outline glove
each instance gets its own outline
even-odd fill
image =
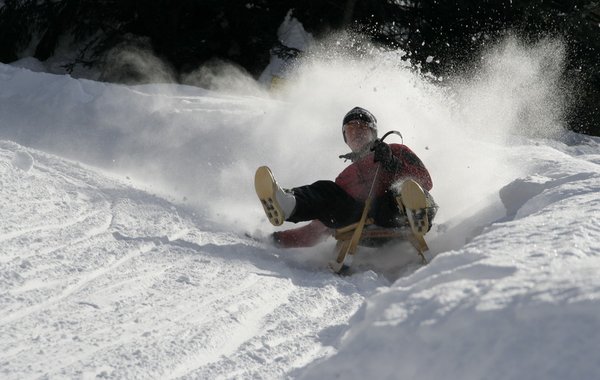
[[[398,162],[397,158],[393,156],[390,146],[379,139],[375,140],[371,149],[374,153],[374,162],[381,162],[381,164],[386,170],[391,171],[395,170]]]
[[[385,143],[378,139],[373,142],[371,149],[374,153],[374,162],[380,162],[384,165],[392,159],[392,155],[391,148]]]

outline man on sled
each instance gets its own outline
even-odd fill
[[[342,126],[343,137],[352,152],[340,157],[351,160],[351,164],[340,173],[335,181],[321,180],[309,185],[287,189],[280,187],[269,168],[265,166],[258,168],[255,177],[255,188],[269,221],[277,227],[285,221],[294,222],[313,221],[302,227],[273,233],[272,238],[277,246],[286,248],[312,246],[344,228],[358,223],[360,230],[356,234],[355,245],[360,239],[365,223],[388,229],[408,228],[426,246],[422,237],[429,230],[438,207],[429,193],[432,187],[432,181],[428,171],[415,153],[403,144],[387,144],[377,137],[377,120],[368,110],[356,106],[344,116]]]

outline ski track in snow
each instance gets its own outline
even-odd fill
[[[350,279],[333,276],[323,268],[293,269],[280,260],[275,252],[235,235],[199,229],[193,216],[163,200],[103,177],[79,166],[39,152],[32,152],[35,162],[33,169],[25,172],[11,165],[10,160],[19,145],[0,141],[0,161],[1,207],[4,219],[0,231],[2,250],[0,257],[0,376],[6,379],[29,377],[90,377],[231,378],[264,378],[283,377],[318,358],[328,355],[366,295],[388,282],[371,272]]]

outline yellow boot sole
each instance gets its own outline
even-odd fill
[[[274,226],[281,226],[285,220],[284,213],[275,196],[277,187],[277,185],[271,170],[266,166],[260,166],[255,173],[255,191],[262,205],[266,215],[269,220]]]
[[[414,180],[410,179],[405,181],[402,185],[400,193],[401,197],[401,201],[404,207],[412,230],[415,235],[422,236],[428,232],[429,228],[429,224],[426,207],[427,207],[427,201],[425,193],[421,186]]]

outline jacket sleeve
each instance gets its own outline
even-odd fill
[[[405,145],[393,144],[392,149],[394,156],[398,158],[399,162],[398,168],[396,172],[396,179],[400,179],[410,177],[414,179],[425,189],[429,191],[432,189],[433,185],[431,177],[428,171],[423,163],[415,153]]]
[[[315,220],[302,227],[281,231],[274,232],[272,236],[276,246],[283,248],[306,247],[313,246],[323,241],[328,237],[332,235],[332,230],[317,220]]]

